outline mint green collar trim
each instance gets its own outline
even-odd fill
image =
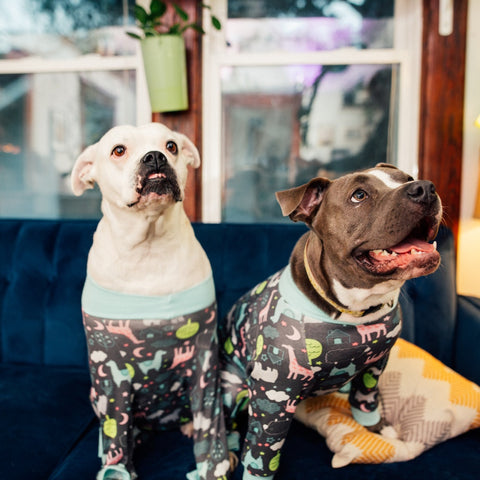
[[[285,268],[280,277],[279,284],[279,291],[285,302],[291,306],[295,310],[301,312],[305,316],[315,320],[340,325],[357,325],[358,323],[349,322],[342,320],[337,320],[331,317],[325,312],[314,304],[298,287],[295,283],[292,276],[290,264]],[[389,315],[393,312],[398,315],[398,309],[396,305],[387,315]],[[373,321],[378,323],[382,319],[378,319]]]
[[[148,296],[124,294],[101,287],[87,274],[82,296],[82,308],[88,315],[111,319],[169,319],[199,311],[212,305],[216,301],[213,277],[211,275],[204,281],[186,290],[169,295],[161,296]]]
[[[290,265],[287,266],[282,273],[279,282],[279,292],[286,302],[297,311],[302,312],[303,315],[307,316],[319,321],[334,323],[338,323],[325,312],[317,306],[298,288],[293,279]]]

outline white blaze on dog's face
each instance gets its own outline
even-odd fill
[[[128,209],[158,209],[183,200],[185,186],[188,172],[187,166],[192,165],[195,169],[201,164],[197,148],[185,135],[172,131],[162,124],[153,123],[138,127],[128,126],[118,126],[111,129],[95,144],[87,148],[78,158],[72,172],[72,188],[75,195],[81,195],[85,190],[98,184],[104,200],[118,207]]]

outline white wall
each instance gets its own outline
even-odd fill
[[[480,0],[469,0],[467,40],[465,98],[464,121],[463,154],[462,185],[461,204],[461,219],[468,219],[472,217],[474,208],[480,160],[480,129],[473,124],[480,112]]]

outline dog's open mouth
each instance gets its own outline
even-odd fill
[[[414,276],[418,276],[420,270],[422,275],[430,273],[434,271],[440,262],[440,255],[437,250],[437,244],[433,241],[436,235],[438,227],[436,222],[432,217],[427,217],[421,221],[419,225],[409,233],[409,235],[398,243],[392,246],[366,250],[354,253],[354,258],[364,270],[376,275],[386,275],[393,274],[398,271],[415,270]]]
[[[130,207],[137,205],[146,199],[151,200],[160,199],[169,197],[176,202],[182,201],[182,193],[173,170],[166,166],[162,171],[157,171],[143,172],[138,175],[136,189],[138,196],[136,200],[128,205]]]

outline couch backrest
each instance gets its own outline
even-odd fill
[[[0,318],[1,358],[2,362],[54,365],[81,366],[86,364],[86,353],[80,305],[80,297],[85,275],[86,260],[96,222],[84,221],[45,221],[1,220],[0,225]]]
[[[86,367],[86,349],[81,316],[80,298],[85,276],[87,256],[96,226],[96,221],[64,221],[0,220],[0,358],[2,362]],[[268,225],[194,224],[196,235],[210,259],[214,273],[220,318],[224,316],[234,301],[253,286],[286,265],[295,242],[307,229],[300,224]],[[409,282],[402,295],[402,305],[405,310],[404,336],[442,358],[448,364],[451,357],[453,330],[455,326],[455,291],[453,241],[449,232],[444,229],[438,238],[444,260],[441,269],[433,275]]]

